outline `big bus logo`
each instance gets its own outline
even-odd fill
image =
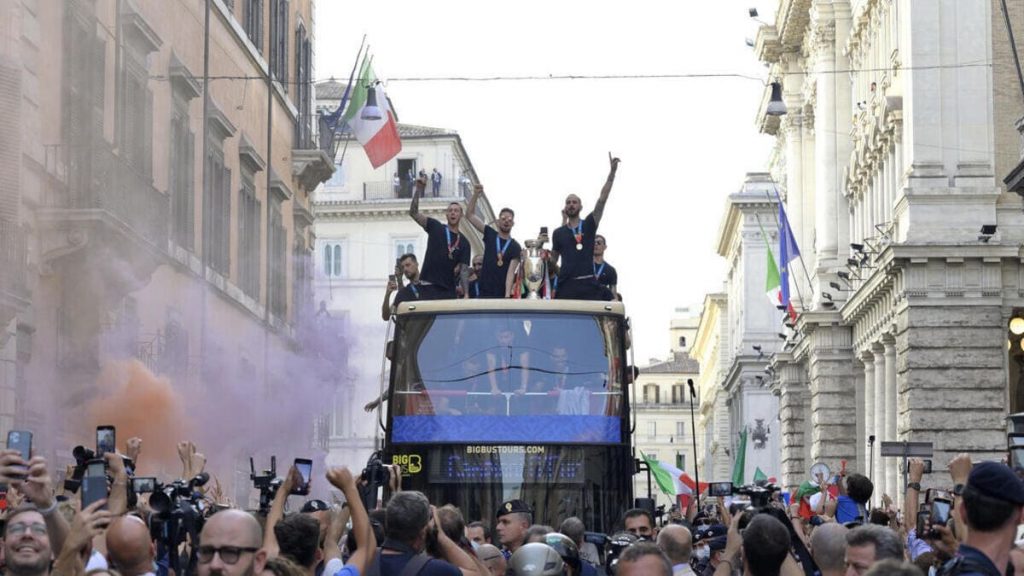
[[[422,460],[420,455],[416,454],[401,454],[392,456],[392,465],[399,465],[405,474],[416,474],[422,471]]]

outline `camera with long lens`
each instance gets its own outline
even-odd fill
[[[153,512],[150,523],[152,538],[158,542],[158,554],[162,555],[168,551],[177,551],[183,542],[197,542],[205,520],[207,508],[203,495],[197,488],[204,486],[209,479],[209,474],[204,472],[188,480],[181,479],[165,484],[155,484],[149,499],[149,505]],[[169,553],[170,567],[176,574],[194,574],[197,564],[196,547],[192,546],[187,562],[187,569],[181,570],[181,557],[176,553]]]
[[[259,474],[256,473],[254,459],[250,456],[250,467],[251,471],[250,478],[254,486],[260,492],[259,510],[259,514],[264,516],[268,513],[277,490],[283,482],[282,478],[277,477],[276,472],[276,456],[271,456],[271,464],[270,469],[265,469]]]
[[[389,485],[389,471],[383,464],[381,452],[377,451],[372,454],[368,460],[366,466],[361,473],[359,490],[362,501],[367,510],[372,510],[376,508],[378,488]]]
[[[733,490],[735,494],[744,495],[750,498],[751,507],[760,511],[769,507],[773,494],[781,490],[779,487],[772,483],[757,483],[753,484],[749,484],[737,487]]]
[[[91,449],[81,445],[73,447],[72,454],[75,461],[75,466],[71,477],[64,480],[64,485],[65,491],[75,493],[79,490],[86,468],[88,462],[96,458],[96,453]]]

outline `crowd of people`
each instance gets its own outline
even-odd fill
[[[108,496],[82,507],[82,490],[69,494],[66,484],[56,488],[45,458],[36,455],[26,460],[18,449],[0,451],[0,480],[6,488],[0,551],[0,572],[14,576],[175,576],[183,574],[246,576],[473,575],[552,576],[633,575],[770,576],[985,575],[1024,574],[1024,548],[1018,532],[1024,518],[1024,484],[1015,470],[999,462],[972,463],[966,453],[948,463],[950,491],[930,489],[920,498],[924,464],[910,459],[904,509],[897,510],[887,495],[872,509],[873,483],[857,473],[836,475],[836,494],[827,480],[818,477],[819,492],[780,498],[770,485],[762,486],[764,498],[694,498],[684,512],[677,510],[659,527],[649,508],[624,510],[618,532],[610,536],[588,532],[580,517],[561,518],[556,528],[536,522],[529,504],[516,498],[502,503],[494,513],[494,522],[465,518],[457,508],[443,502],[430,502],[421,492],[401,490],[401,468],[386,465],[387,500],[377,501],[372,479],[341,466],[328,469],[325,479],[344,496],[332,504],[316,499],[304,500],[297,511],[286,512],[287,501],[306,480],[296,468],[268,485],[277,487],[266,509],[250,512],[233,506],[216,483],[188,482],[189,476],[203,477],[205,461],[188,442],[180,446],[184,479],[154,493],[135,493],[131,468],[138,464],[142,441],[133,438],[124,456],[113,452],[103,455]],[[157,492],[184,500],[172,507],[157,502]],[[195,483],[197,495],[187,494]]]
[[[405,301],[465,298],[516,298],[523,293],[523,248],[511,235],[516,213],[510,208],[502,208],[493,225],[482,220],[475,210],[484,186],[475,185],[464,212],[462,204],[453,201],[446,209],[444,223],[420,213],[419,202],[426,189],[429,177],[422,172],[416,179],[409,214],[427,233],[429,239],[421,268],[415,254],[404,254],[397,260],[395,273],[389,278],[381,314],[387,321],[394,307]],[[573,193],[566,197],[560,225],[549,238],[544,227],[536,241],[551,277],[544,285],[544,298],[595,300],[617,300],[617,271],[604,258],[607,242],[597,231],[618,169],[619,159],[609,155],[610,170],[593,211],[583,218],[581,199]],[[482,235],[484,252],[473,255],[471,245],[462,228],[464,219]],[[440,181],[430,178],[436,191]],[[550,239],[552,244],[548,251],[542,248]]]

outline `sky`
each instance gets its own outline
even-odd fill
[[[493,207],[510,206],[516,211],[515,238],[533,237],[541,226],[558,227],[565,196],[574,192],[582,198],[584,215],[592,209],[608,172],[609,151],[622,160],[599,230],[608,240],[606,260],[618,270],[619,285],[634,331],[635,359],[638,365],[669,355],[668,326],[676,307],[692,306],[698,312],[706,293],[721,291],[727,264],[716,252],[718,230],[728,195],[739,190],[746,172],[765,171],[773,138],[759,133],[754,121],[768,72],[744,41],[755,36],[758,24],[749,17],[747,8],[754,7],[770,22],[775,3],[758,0],[587,2],[575,0],[509,2],[456,0],[351,2],[320,0],[316,6],[315,79],[347,79],[364,33],[374,59],[374,70],[384,82],[401,122],[457,130]],[[664,75],[732,73],[754,78],[562,79],[486,81],[411,81],[407,78],[581,75]]]

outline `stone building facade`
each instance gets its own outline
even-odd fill
[[[698,464],[708,481],[728,481],[732,479],[738,453],[740,432],[746,430],[748,435],[743,472],[744,482],[751,482],[757,468],[770,477],[779,477],[779,455],[780,440],[778,399],[769,391],[770,378],[765,368],[772,351],[781,348],[777,319],[780,314],[765,295],[768,246],[777,251],[776,213],[777,203],[771,177],[766,173],[749,173],[739,191],[728,196],[719,230],[717,252],[729,263],[722,292],[706,296],[693,351],[702,368],[699,384],[701,398],[699,427],[705,437]]]
[[[878,494],[903,495],[898,459],[879,456],[881,441],[932,441],[938,467],[959,451],[990,458],[1005,446],[1003,417],[1018,406],[1020,337],[1008,333],[1008,323],[1024,302],[1024,269],[1020,255],[1024,232],[1020,197],[1000,187],[1018,158],[1014,121],[1023,109],[997,0],[918,2],[907,0],[779,0],[774,24],[760,28],[755,45],[756,56],[769,67],[769,77],[782,83],[786,115],[767,115],[768,90],[758,115],[759,129],[777,139],[770,167],[784,199],[806,267],[792,263],[793,283],[808,299],[783,351],[772,355],[772,387],[780,402],[783,480],[787,486],[798,486],[816,460],[873,473]],[[1007,2],[1017,22],[1024,18],[1024,1]]]
[[[81,0],[51,1],[5,0],[0,3],[0,133],[0,358],[0,435],[15,426],[36,430],[39,452],[61,463],[71,460],[68,448],[92,433],[80,430],[109,363],[137,360],[151,373],[167,380],[187,411],[233,397],[231,408],[247,414],[249,402],[278,399],[286,387],[297,390],[290,363],[303,348],[314,312],[308,266],[313,244],[309,193],[334,170],[329,157],[313,146],[312,50],[314,35],[313,0],[214,0],[210,2],[209,79],[204,83],[204,1]],[[232,434],[184,430],[211,456],[229,454],[236,458],[251,442],[245,425]],[[248,486],[248,463],[228,458],[219,471],[228,491],[235,471]],[[162,456],[155,435],[149,436],[151,463]],[[314,430],[313,417],[295,422],[303,432]],[[148,406],[154,419],[165,406]],[[295,449],[308,453],[316,449],[306,444]]]

